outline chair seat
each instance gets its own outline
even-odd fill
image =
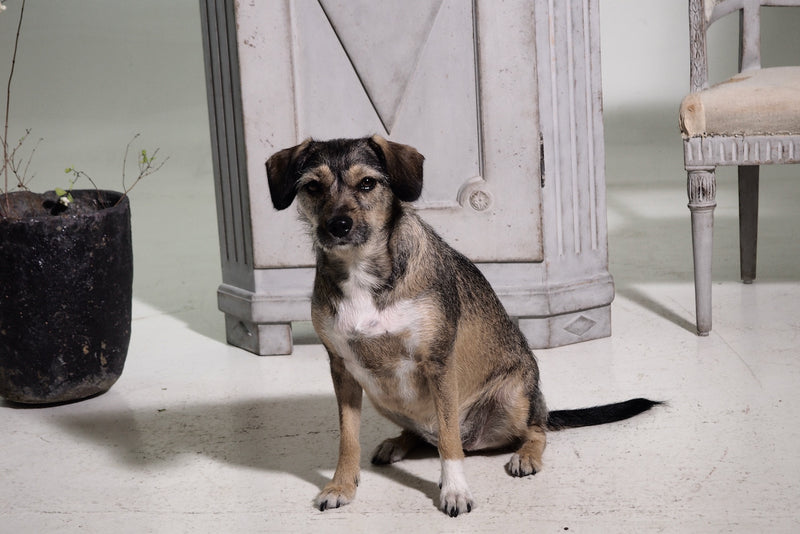
[[[708,89],[689,94],[682,102],[680,112],[681,131],[684,137],[723,135],[727,136],[748,135],[800,135],[800,67],[775,67],[741,73]]]

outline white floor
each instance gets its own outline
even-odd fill
[[[134,196],[136,271],[133,337],[124,376],[106,395],[59,407],[23,409],[0,403],[0,532],[360,532],[658,532],[797,532],[800,527],[800,408],[797,403],[800,380],[800,239],[800,193],[790,168],[763,169],[758,282],[747,287],[738,282],[735,174],[720,171],[717,211],[713,331],[707,339],[695,336],[689,222],[675,119],[670,113],[651,115],[607,114],[608,205],[611,269],[617,284],[612,338],[537,352],[550,408],[575,407],[643,395],[668,401],[670,405],[621,424],[551,433],[542,473],[524,480],[512,479],[502,470],[508,453],[469,456],[466,469],[478,507],[470,514],[451,520],[437,510],[438,460],[430,450],[389,468],[373,468],[367,460],[373,447],[396,430],[367,406],[362,433],[364,455],[362,481],[355,504],[323,513],[313,509],[311,500],[332,473],[337,451],[337,418],[325,353],[302,324],[294,356],[261,358],[226,345],[214,294],[219,278],[213,198],[207,161],[198,161],[196,169],[174,164],[157,188],[142,187]]]

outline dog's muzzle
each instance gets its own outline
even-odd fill
[[[353,221],[350,217],[344,216],[336,216],[327,221],[326,226],[328,232],[333,236],[340,239],[346,237],[350,232],[353,225]]]

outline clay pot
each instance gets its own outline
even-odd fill
[[[119,192],[82,190],[72,192],[75,201],[67,208],[61,205],[55,193],[36,194],[22,191],[0,196],[0,396],[12,402],[40,404],[79,400],[105,392],[117,381],[123,370],[130,338],[133,268],[129,201]]]

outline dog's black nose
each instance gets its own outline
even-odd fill
[[[342,238],[349,234],[352,227],[353,222],[351,218],[346,216],[338,216],[331,219],[327,222],[327,228],[331,235],[338,238]]]

